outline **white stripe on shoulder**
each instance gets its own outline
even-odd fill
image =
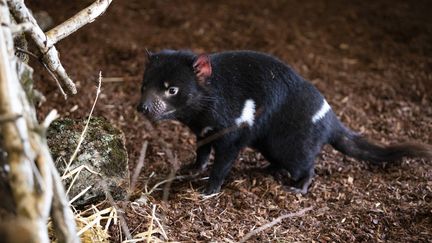
[[[246,123],[251,127],[252,127],[254,122],[255,116],[255,102],[251,99],[249,99],[245,101],[244,107],[240,116],[235,121],[237,125],[238,126],[239,126],[244,123]]]
[[[331,108],[327,101],[324,98],[321,108],[314,114],[312,118],[312,122],[315,123],[324,118],[328,111],[330,111]]]

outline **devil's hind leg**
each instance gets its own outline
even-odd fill
[[[259,146],[255,146],[264,156],[270,163],[271,172],[275,177],[276,179],[289,186],[293,191],[305,194],[312,181],[314,174],[314,161],[322,145],[321,141],[301,138],[294,136],[285,136],[285,137],[273,135],[270,142],[266,142],[260,141]]]

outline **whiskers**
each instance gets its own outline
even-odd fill
[[[200,95],[197,100],[199,100],[197,102],[193,103],[193,105],[196,109],[203,110],[207,110],[212,112],[214,116],[218,116],[219,114],[217,110],[215,108],[217,103],[219,102],[220,98],[215,96],[204,95]]]

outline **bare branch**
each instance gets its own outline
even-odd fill
[[[65,99],[67,99],[67,95],[62,86],[61,85],[60,81],[58,80],[56,76],[42,60],[43,67],[44,66],[50,75],[52,76],[56,83],[61,93]]]
[[[142,146],[138,162],[134,170],[134,171],[133,175],[131,179],[130,192],[129,194],[132,193],[135,188],[138,178],[139,175],[144,165],[145,158],[148,145],[148,141],[145,141]]]
[[[243,237],[239,242],[240,243],[246,242],[249,239],[253,236],[267,229],[268,228],[272,227],[277,224],[281,222],[283,219],[297,217],[304,215],[304,213],[313,209],[313,207],[307,207],[297,212],[293,213],[286,214],[279,217],[269,223],[266,224],[250,232]]]
[[[107,198],[112,207],[117,211],[118,219],[119,219],[121,228],[124,233],[127,240],[133,239],[132,238],[132,234],[131,236],[130,230],[127,224],[127,222],[125,218],[124,211],[123,209],[119,209],[118,205],[117,205],[112,196],[108,188],[106,181],[105,180],[102,184]]]
[[[153,222],[155,217],[155,213],[156,205],[153,205],[152,210],[152,216],[150,222],[148,233],[146,241],[148,243],[152,242],[151,241],[151,237],[153,233]]]
[[[47,226],[46,226],[51,210],[53,198],[53,180],[51,176],[51,169],[49,165],[50,161],[52,162],[52,159],[48,150],[41,147],[40,145],[42,141],[40,139],[38,134],[32,132],[31,136],[33,137],[29,140],[35,144],[32,144],[34,148],[38,148],[43,151],[36,151],[40,153],[38,153],[35,161],[42,180],[40,187],[41,190],[36,190],[35,197],[36,201],[35,206],[39,214],[37,219],[38,223],[37,225],[38,227],[37,232],[42,235],[42,234],[46,234],[47,239],[48,237]]]
[[[65,88],[67,93],[76,94],[75,84],[71,80],[60,62],[58,53],[53,44],[75,31],[87,23],[91,22],[106,10],[112,0],[99,0],[52,31],[52,40],[45,35],[30,12],[25,5],[23,0],[0,0],[0,128],[5,142],[4,149],[8,153],[7,160],[10,169],[8,174],[13,196],[15,200],[17,213],[19,217],[26,219],[35,232],[34,238],[36,242],[49,243],[47,221],[51,214],[58,242],[80,242],[79,238],[76,232],[74,217],[61,181],[47,146],[44,132],[37,132],[46,128],[58,116],[55,110],[50,113],[42,124],[38,125],[34,108],[29,102],[18,76],[19,70],[24,66],[15,56],[13,34],[28,33],[41,53],[41,61],[57,82],[61,91]],[[96,99],[91,112],[93,112],[97,99],[100,93],[101,79],[100,75]],[[18,24],[12,25],[10,13],[12,13]],[[20,49],[21,53],[28,51]]]
[[[0,46],[0,117],[6,117],[10,114],[18,114],[17,118],[8,122],[0,123],[0,128],[5,141],[4,148],[8,154],[7,161],[10,168],[9,177],[12,193],[16,203],[18,217],[25,219],[34,231],[34,241],[43,243],[49,242],[47,222],[52,209],[53,195],[56,195],[53,205],[63,205],[61,212],[53,216],[53,223],[57,226],[61,221],[68,226],[63,233],[57,234],[58,239],[68,242],[79,242],[75,229],[75,221],[64,194],[61,182],[57,177],[51,175],[57,172],[44,138],[36,131],[38,126],[34,110],[27,99],[27,96],[18,78],[17,72],[23,64],[18,62],[14,54],[12,32],[10,28],[11,20],[6,0],[0,0]],[[55,117],[55,113],[49,113],[45,126]],[[66,200],[66,204],[61,204],[62,200]],[[56,190],[53,191],[53,185]]]
[[[28,138],[27,133],[27,125],[25,120],[22,116],[13,122],[1,123],[0,125],[4,139],[7,142],[4,149],[8,152],[8,160],[11,170],[10,177],[15,180],[11,180],[11,185],[13,192],[15,198],[20,198],[22,203],[17,202],[17,209],[18,213],[31,218],[36,217],[32,208],[34,204],[32,192],[29,188],[32,188],[34,184],[30,163],[33,163],[28,158],[34,158]],[[13,45],[12,34],[9,28],[11,22],[9,12],[6,5],[5,0],[0,0],[0,22],[5,24],[6,27],[0,25],[0,115],[13,114],[23,114],[23,108],[17,93],[21,89],[16,72],[12,71],[15,64],[13,58],[9,58],[13,55]]]
[[[9,177],[9,181],[16,204],[17,212],[18,216],[27,219],[31,227],[35,229],[35,237],[38,242],[49,242],[48,231],[46,225],[51,204],[52,192],[51,188],[52,184],[50,178],[46,176],[49,171],[42,156],[37,156],[37,144],[32,144],[31,141],[35,142],[34,135],[30,135],[27,119],[32,119],[31,115],[29,116],[25,107],[30,105],[26,100],[21,97],[26,97],[25,93],[18,79],[16,68],[17,63],[14,55],[12,35],[10,28],[11,20],[5,0],[0,0],[0,23],[4,23],[0,26],[0,115],[11,114],[18,114],[23,115],[12,122],[2,123],[0,125],[5,142],[4,148],[8,155],[8,163],[10,167]],[[33,167],[36,160],[42,177],[41,184],[37,191],[33,177]]]
[[[98,17],[104,13],[110,4],[111,4],[112,0],[97,0],[92,4],[78,13],[61,24],[55,27],[46,33],[50,43],[54,44],[71,34],[83,26],[94,21]]]
[[[33,25],[29,33],[31,37],[39,49],[43,56],[42,59],[47,66],[50,71],[53,72],[66,88],[68,92],[72,94],[76,94],[77,92],[75,85],[69,77],[66,72],[59,59],[59,55],[57,50],[46,36],[37,23],[35,19],[30,12],[24,3],[24,0],[7,0],[9,8],[16,20],[20,23],[29,23]]]
[[[51,213],[58,242],[76,243],[80,241],[76,233],[76,230],[74,217],[69,205],[66,194],[63,187],[62,182],[53,162],[50,163],[53,180],[53,199]]]
[[[15,48],[16,52],[20,52],[28,55],[40,61],[39,57],[35,54],[27,50],[22,49],[22,48],[17,47]]]

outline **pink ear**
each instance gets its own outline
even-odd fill
[[[199,84],[201,85],[205,85],[206,83],[206,79],[211,76],[212,70],[212,69],[209,57],[207,55],[203,54],[200,54],[196,59],[193,65],[194,70]]]

